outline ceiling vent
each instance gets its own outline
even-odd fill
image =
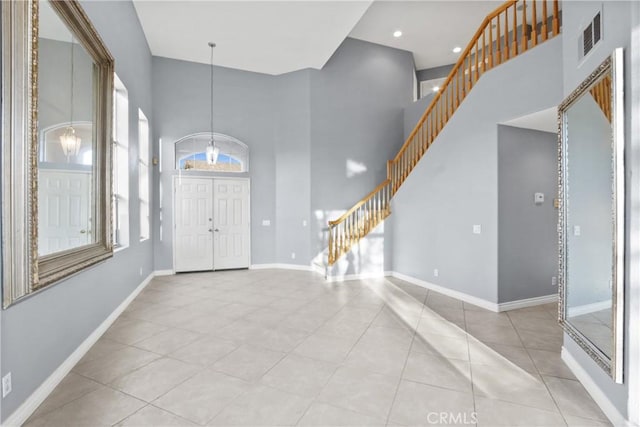
[[[601,39],[602,35],[602,29],[601,12],[598,12],[595,16],[582,32],[581,40],[580,46],[581,58],[584,58],[594,47]]]

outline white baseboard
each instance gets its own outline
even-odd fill
[[[76,348],[76,349],[28,398],[10,415],[2,425],[8,427],[18,427],[25,423],[32,414],[90,349],[143,289],[148,285],[156,273],[152,272],[147,278],[143,280],[133,292]]]
[[[499,305],[495,303],[461,292],[444,287],[394,271],[391,276],[427,289],[435,291],[444,295],[452,297],[488,310],[495,312],[499,312]]]
[[[174,275],[175,273],[175,271],[170,269],[166,270],[157,270],[153,273],[154,277],[161,276],[165,276]]]
[[[253,264],[249,267],[251,270],[270,269],[284,269],[288,270],[309,271],[315,271],[315,269],[310,265],[284,264],[286,263],[273,263],[271,264]]]
[[[378,271],[380,272],[375,272],[355,274],[351,274],[343,275],[345,274],[329,275],[331,274],[326,275],[326,280],[329,282],[339,282],[357,280],[378,278],[387,277],[392,275],[392,271]]]
[[[591,377],[563,345],[561,353],[561,358],[584,387],[603,412],[609,419],[613,426],[619,427],[632,425],[618,410],[601,389],[596,384]]]
[[[544,296],[531,298],[508,302],[498,304],[498,311],[500,312],[518,309],[540,305],[552,303],[556,303],[558,300],[558,294],[552,294]]]
[[[550,303],[557,301],[557,294],[514,301],[502,303],[496,303],[458,291],[454,290],[403,274],[393,271],[388,275],[416,285],[460,300],[494,312],[501,312],[528,307]]]
[[[573,307],[569,307],[567,311],[568,317],[574,317],[604,310],[612,308],[612,302],[610,299],[604,301]]]

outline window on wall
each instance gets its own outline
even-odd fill
[[[113,151],[112,155],[113,169],[113,201],[112,205],[113,213],[113,241],[116,248],[129,246],[129,133],[129,118],[128,93],[126,88],[118,77],[114,75],[113,135]]]
[[[139,108],[139,157],[138,161],[139,181],[140,226],[140,241],[150,238],[150,191],[149,168],[149,141],[150,137],[149,132],[149,123],[143,112]]]
[[[211,133],[200,133],[185,137],[177,141],[175,145],[175,149],[176,169],[187,170],[199,170],[206,171],[235,173],[248,172],[249,168],[248,159],[248,147],[240,141],[228,135],[214,133],[214,146],[218,154],[212,160],[211,155],[208,162],[206,150],[211,141]]]

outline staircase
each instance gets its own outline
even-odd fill
[[[448,76],[444,84],[431,102],[394,159],[387,162],[387,179],[336,220],[329,221],[328,265],[332,265],[386,218],[391,214],[390,201],[422,157],[433,143],[441,131],[483,74],[495,67],[558,35],[560,31],[560,21],[559,0],[540,0],[536,1],[510,0],[500,6],[486,17]]]

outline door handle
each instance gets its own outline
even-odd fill
[[[220,229],[216,228],[215,227],[214,232],[219,232],[219,230]]]
[[[81,235],[82,234],[86,234],[86,230],[82,229],[84,230],[80,230]]]

